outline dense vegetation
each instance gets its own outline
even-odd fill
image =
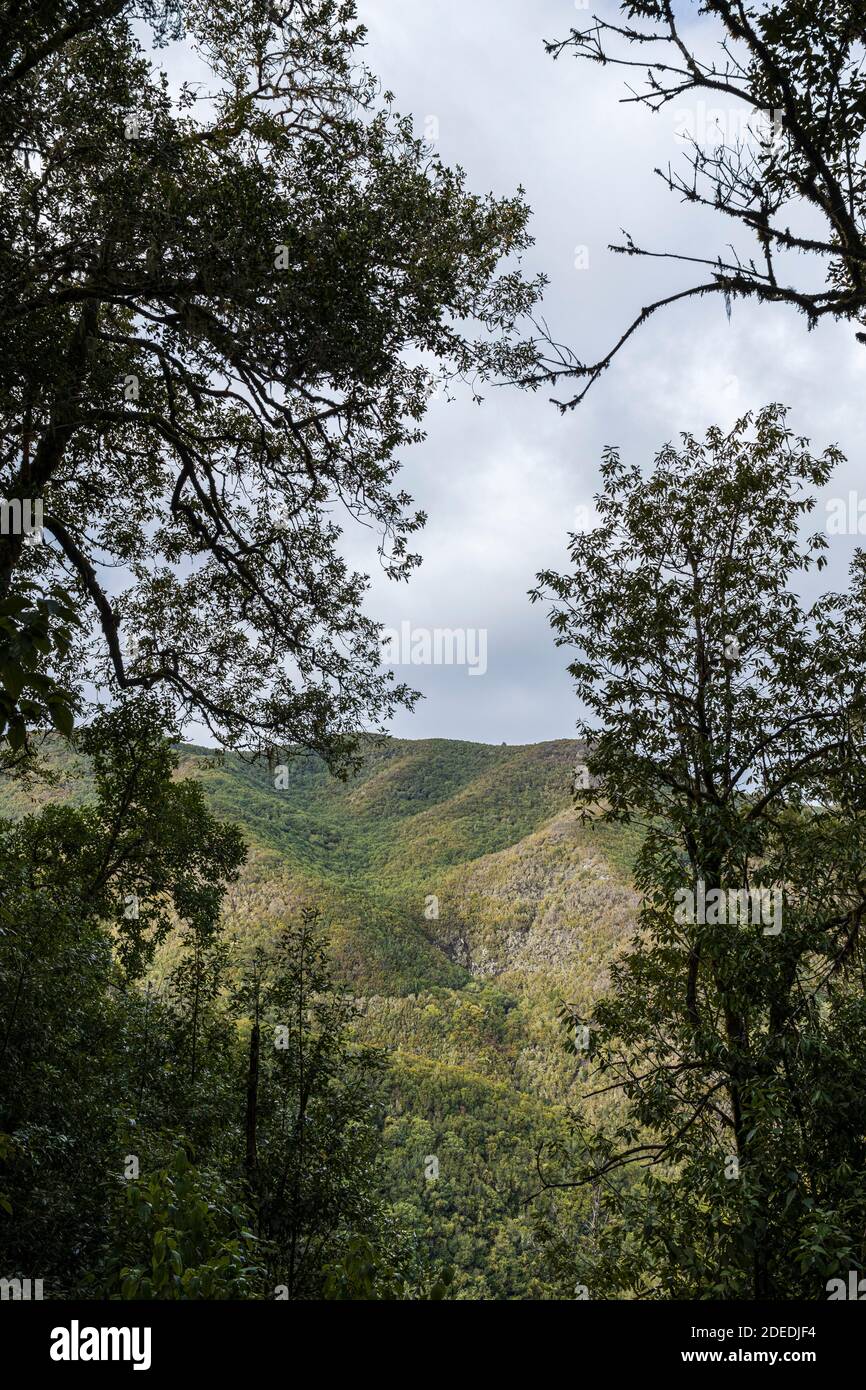
[[[420,561],[412,546],[425,520],[397,481],[403,449],[423,437],[423,419],[433,391],[457,380],[523,379],[535,355],[521,325],[540,296],[541,277],[525,277],[528,210],[520,190],[510,196],[477,195],[397,111],[363,60],[365,32],[351,0],[54,0],[10,8],[0,41],[0,491],[14,522],[0,527],[0,762],[12,775],[1,831],[0,1011],[5,1054],[1,1121],[9,1219],[2,1228],[3,1269],[36,1267],[51,1289],[81,1293],[85,1275],[99,1290],[186,1297],[285,1289],[289,1297],[438,1290],[438,1233],[422,1275],[412,1275],[372,1141],[385,1125],[382,1047],[374,1055],[331,983],[323,945],[306,940],[312,912],[321,912],[339,981],[354,992],[399,994],[465,985],[472,977],[457,949],[432,938],[407,892],[406,866],[452,869],[487,851],[503,850],[549,815],[544,779],[529,775],[513,810],[490,792],[491,750],[432,761],[428,777],[396,768],[395,787],[372,780],[353,786],[368,814],[326,792],[325,765],[344,774],[357,762],[357,730],[377,727],[415,695],[381,663],[380,628],[366,612],[367,576],[348,568],[341,529],[360,524],[371,531],[371,561],[403,581]],[[186,751],[176,779],[167,736],[194,715],[222,746],[265,755],[206,772]],[[407,809],[477,779],[473,800],[395,844],[387,861],[387,836]],[[54,793],[32,762],[41,731],[87,732],[51,748],[52,775],[78,767],[81,782]],[[203,81],[173,84],[164,46],[178,40]],[[262,1032],[298,1008],[287,1052],[272,1054]],[[291,762],[292,793],[277,791],[266,758],[316,751]],[[497,808],[480,834],[473,825],[481,796]],[[416,872],[411,894],[437,891]]]
[[[548,358],[521,331],[543,285],[518,268],[529,241],[524,197],[479,197],[416,136],[357,56],[365,35],[350,0],[49,0],[12,9],[0,45],[0,492],[0,1279],[42,1279],[49,1297],[125,1299],[815,1298],[866,1269],[864,917],[866,913],[866,554],[856,550],[845,591],[803,599],[829,541],[805,532],[816,496],[843,457],[834,446],[816,458],[777,405],[661,449],[650,472],[606,449],[594,528],[570,537],[568,570],[537,577],[580,698],[579,740],[512,748],[434,740],[414,744],[362,734],[417,698],[382,663],[381,630],[364,608],[369,579],[345,564],[340,519],[369,526],[387,576],[407,579],[424,519],[395,480],[438,381],[579,382],[568,411],[657,308],[706,293],[795,306],[812,326],[827,316],[864,328],[863,27],[860,4],[700,0],[695,33],[722,36],[722,65],[684,43],[671,0],[622,0],[624,25],[598,21],[550,49],[631,67],[634,51],[660,55],[634,99],[656,110],[683,92],[723,91],[764,123],[757,141],[693,148],[688,176],[665,175],[669,188],[754,235],[760,255],[685,257],[706,267],[706,281],[647,305],[602,360],[585,364],[538,326]],[[157,56],[168,37],[186,38],[209,83],[173,88]],[[823,267],[825,286],[786,284],[791,252]],[[221,752],[179,742],[192,718],[208,729]],[[819,216],[814,237],[790,230],[803,203]],[[14,518],[34,504],[44,516],[35,531]]]
[[[43,1278],[48,1296],[187,1298],[353,1296],[434,1290],[413,1274],[413,1245],[378,1195],[380,1056],[349,1038],[351,1005],[334,991],[313,914],[304,913],[230,963],[218,924],[224,886],[235,877],[245,852],[237,829],[215,821],[193,781],[172,779],[176,756],[161,735],[162,710],[147,703],[123,707],[97,721],[79,741],[92,766],[92,795],[82,807],[58,803],[0,826],[0,1009],[3,1057],[2,1119],[3,1205],[0,1246],[6,1277]],[[171,936],[170,959],[160,981],[152,977],[154,954]]]
[[[390,740],[370,742],[362,771],[345,783],[331,777],[319,759],[299,756],[281,770],[180,746],[174,786],[242,828],[248,856],[224,891],[221,934],[196,965],[179,923],[155,943],[146,972],[122,992],[148,1045],[161,1096],[171,1034],[191,1046],[189,1004],[199,979],[198,1072],[191,1092],[183,1065],[171,1064],[172,1085],[181,1089],[167,1111],[154,1099],[142,1180],[166,1188],[180,1134],[216,1166],[193,1180],[240,1184],[248,1228],[255,1235],[255,1202],[244,1169],[243,1088],[253,1005],[250,974],[261,948],[269,955],[316,905],[338,982],[348,994],[344,1024],[353,1048],[361,1044],[379,1059],[369,1104],[379,1153],[371,1188],[410,1250],[394,1256],[408,1286],[427,1288],[441,1270],[453,1270],[452,1293],[459,1297],[545,1297],[559,1288],[535,1229],[540,1212],[566,1230],[582,1198],[534,1202],[537,1151],[567,1142],[567,1109],[579,1071],[562,1044],[557,1014],[563,1001],[588,1008],[604,985],[611,953],[627,936],[636,905],[627,881],[632,850],[622,832],[579,827],[570,809],[570,782],[580,746],[566,741],[523,748]],[[5,782],[3,799],[11,836],[44,817],[87,817],[101,794],[88,741],[76,752],[54,739],[46,755],[57,784]],[[140,1062],[129,1056],[127,1081],[110,1072],[137,1117]],[[106,1201],[102,1149],[77,1177]],[[118,1141],[113,1117],[110,1192],[119,1185],[116,1154],[142,1150],[131,1139]],[[494,783],[509,790],[504,803],[490,793]],[[15,1110],[6,1130],[27,1128]],[[438,1162],[438,1178],[427,1177],[430,1157]],[[242,1239],[230,1224],[219,1238]],[[435,896],[439,916],[424,916]],[[125,927],[121,909],[108,914]],[[287,1281],[271,1274],[271,1288]]]
[[[153,699],[123,703],[70,740],[47,739],[42,773],[6,776],[1,827],[0,1017],[3,1030],[2,1255],[9,1270],[49,1279],[57,1292],[131,1297],[466,1298],[625,1297],[823,1298],[828,1280],[862,1268],[863,857],[863,555],[854,557],[849,589],[802,606],[794,580],[823,561],[825,537],[800,535],[838,451],[815,458],[776,407],[658,454],[650,480],[608,451],[597,528],[572,539],[572,571],[540,576],[559,639],[579,652],[571,667],[586,713],[580,741],[517,747],[364,739],[361,768],[341,781],[301,749],[282,763],[170,744],[162,734],[168,713]],[[754,914],[681,913],[682,893],[726,903],[732,890]]]
[[[564,1259],[581,1270],[594,1295],[741,1299],[822,1298],[830,1280],[864,1268],[866,1117],[862,1080],[866,1049],[862,922],[866,908],[866,829],[864,552],[855,552],[846,589],[803,601],[802,578],[825,564],[827,537],[807,531],[817,490],[840,459],[834,447],[815,457],[778,406],[659,451],[649,478],[610,449],[603,462],[598,527],[572,540],[569,572],[542,575],[558,640],[577,651],[571,669],[584,709],[591,786],[577,797],[611,824],[646,827],[634,878],[641,893],[640,929],[626,957],[615,964],[611,990],[579,1024],[589,1032],[598,1088],[626,1101],[619,1123],[584,1122],[578,1169],[558,1180],[594,1188],[599,1202],[591,1240]]]

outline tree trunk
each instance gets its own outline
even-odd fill
[[[257,1009],[250,1037],[246,1100],[246,1155],[245,1162],[248,1178],[252,1180],[255,1175],[257,1166],[257,1108],[259,1075],[260,1029]]]

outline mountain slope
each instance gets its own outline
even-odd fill
[[[571,807],[571,785],[581,746],[569,740],[517,747],[434,740],[370,740],[361,772],[344,783],[332,778],[318,758],[303,754],[277,769],[183,745],[178,775],[195,778],[216,814],[241,825],[249,846],[249,861],[225,900],[225,931],[243,955],[252,942],[267,939],[302,905],[317,905],[327,929],[338,975],[358,1001],[357,1035],[390,1053],[383,1185],[434,1258],[453,1264],[460,1297],[532,1298],[550,1295],[542,1253],[534,1245],[530,1196],[537,1189],[536,1154],[540,1146],[567,1138],[565,1108],[575,1097],[581,1061],[565,1048],[557,1011],[565,1001],[584,1016],[606,984],[610,958],[628,939],[637,903],[628,877],[636,845],[623,831],[580,822]],[[88,797],[87,767],[65,754],[56,758],[63,784],[40,791],[36,800]],[[6,788],[0,803],[5,814],[21,814],[29,805],[20,788]],[[156,973],[170,965],[170,945]]]

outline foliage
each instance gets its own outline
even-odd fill
[[[560,1104],[572,1097],[581,1072],[558,1038],[557,1012],[562,999],[587,1009],[606,986],[609,960],[626,939],[636,910],[629,879],[637,845],[621,827],[580,826],[569,810],[571,776],[581,746],[568,740],[526,748],[492,747],[447,741],[366,741],[363,767],[344,783],[330,777],[320,759],[293,758],[281,791],[264,766],[181,746],[179,772],[199,788],[211,813],[239,823],[249,844],[248,858],[222,900],[222,935],[202,942],[191,926],[172,930],[157,950],[132,1028],[137,1129],[117,1142],[118,1153],[139,1152],[146,1133],[150,1163],[164,1168],[170,1149],[162,1127],[191,1137],[198,1165],[236,1173],[244,1166],[243,1103],[252,1016],[247,998],[238,1036],[226,1029],[226,987],[240,987],[261,947],[271,972],[304,911],[317,904],[335,977],[353,998],[340,1004],[349,1028],[348,1051],[373,1051],[388,1064],[379,1081],[370,1072],[372,1110],[360,1110],[368,1153],[379,1147],[379,1162],[368,1165],[370,1213],[379,1208],[383,1226],[369,1235],[345,1221],[317,1278],[324,1297],[364,1297],[369,1261],[375,1269],[376,1297],[429,1297],[447,1267],[454,1271],[448,1294],[460,1298],[547,1297],[557,1290],[532,1224],[540,1203],[534,1155],[541,1144],[565,1141],[568,1126]],[[20,819],[32,805],[90,807],[95,794],[90,761],[55,739],[45,749],[58,785],[6,783],[2,805]],[[270,1182],[281,1153],[266,1154],[269,1119],[291,1103],[263,1020],[259,1139]],[[425,1180],[423,1158],[431,1152],[444,1158],[440,1184]],[[424,917],[425,899],[438,894],[438,918]]]
[[[373,1246],[392,1234],[377,1190],[379,1135],[376,1091],[382,1068],[382,1054],[354,1045],[348,1035],[354,1005],[333,990],[331,975],[315,914],[309,911],[283,929],[271,954],[258,947],[240,988],[239,1000],[251,1014],[246,1116],[246,1176],[259,1234],[276,1248],[276,1281],[290,1299],[322,1296],[324,1270],[349,1257],[349,1242],[364,1238]]]
[[[353,1237],[348,1243],[340,1261],[328,1269],[323,1289],[323,1298],[329,1301],[416,1299],[427,1301],[440,1301],[447,1298],[453,1278],[453,1272],[445,1269],[437,1279],[423,1278],[413,1286],[408,1284],[402,1271],[384,1266],[381,1254],[366,1237]]]
[[[43,1278],[51,1295],[210,1299],[272,1296],[288,1280],[293,1298],[333,1289],[332,1297],[360,1297],[352,1253],[365,1240],[376,1255],[376,1289],[429,1289],[437,1282],[432,1270],[418,1277],[407,1237],[378,1192],[379,1113],[375,1083],[380,1058],[346,1036],[352,1006],[333,992],[321,944],[314,943],[309,922],[286,928],[269,961],[259,1001],[261,1025],[286,1018],[288,1046],[263,1050],[257,1117],[258,1155],[249,1163],[246,1021],[231,1006],[231,989],[243,972],[218,930],[222,896],[236,874],[245,850],[237,828],[219,823],[205,807],[201,785],[174,777],[179,755],[162,733],[163,710],[152,697],[109,710],[76,737],[92,777],[92,795],[79,805],[53,803],[0,826],[0,1028],[4,1082],[0,1096],[0,1262],[5,1270]],[[161,981],[153,969],[170,937],[173,963]]]
[[[535,1236],[533,1219],[539,1211],[533,1200],[540,1187],[534,1161],[537,1149],[566,1142],[567,1127],[564,1113],[505,1083],[492,1081],[464,1066],[432,1062],[407,1052],[395,1054],[391,1076],[392,1095],[385,1129],[387,1190],[421,1238],[428,1268],[439,1263],[453,1270],[452,1295],[459,1299],[535,1299],[551,1297],[556,1289],[545,1249]],[[545,1201],[546,1208],[557,1207],[560,1221],[583,1204],[582,1194]]]
[[[864,885],[864,555],[854,557],[848,593],[824,595],[804,609],[796,593],[796,578],[821,561],[825,538],[798,534],[838,455],[832,449],[819,459],[787,429],[783,409],[771,407],[733,427],[662,450],[648,479],[607,451],[597,529],[571,539],[572,572],[542,575],[537,597],[551,592],[557,641],[579,649],[570,669],[587,715],[582,721],[591,785],[577,793],[586,814],[647,827],[635,879],[644,901],[634,945],[612,969],[613,989],[587,1019],[569,1016],[569,1025],[588,1026],[594,1043],[595,1088],[623,1094],[628,1107],[620,1125],[579,1125],[585,1152],[577,1174],[561,1180],[593,1185],[610,1217],[595,1229],[602,1293],[651,1288],[657,1297],[824,1298],[827,1277],[862,1264],[864,1137],[866,1122],[861,1081],[866,1049],[861,922],[866,904]],[[636,1167],[644,1181],[609,1186],[607,1176]]]
[[[182,1145],[175,1150],[166,1166],[142,1179],[128,1184],[120,1200],[116,1221],[110,1235],[110,1246],[128,1262],[116,1274],[117,1290],[113,1296],[128,1299],[194,1299],[217,1300],[260,1297],[265,1287],[266,1271],[247,1215],[220,1175],[202,1172],[192,1165]]]
[[[54,654],[61,662],[69,650],[73,630],[78,621],[69,595],[56,584],[46,597],[39,593],[36,584],[24,583],[18,591],[0,600],[0,738],[5,737],[7,747],[0,752],[1,766],[15,767],[27,742],[27,724],[46,724],[68,735],[73,729],[75,702],[70,691],[61,687],[42,667]]]
[[[0,494],[45,506],[41,545],[14,531],[0,536],[0,602],[14,601],[31,584],[67,587],[82,624],[68,650],[40,651],[40,670],[82,695],[90,677],[110,691],[161,691],[179,719],[194,713],[225,744],[263,749],[298,742],[344,768],[356,733],[414,698],[381,664],[380,629],[362,608],[368,579],[346,567],[340,543],[342,518],[372,527],[386,574],[402,580],[419,560],[409,546],[425,519],[395,482],[401,449],[421,438],[421,422],[436,382],[522,376],[533,353],[515,328],[541,287],[523,279],[515,264],[529,243],[523,197],[477,196],[423,144],[358,58],[365,36],[350,0],[257,1],[133,5],[53,4],[10,12],[1,65],[0,299]],[[159,43],[177,29],[205,77],[174,90],[159,60]],[[115,594],[106,577],[120,569],[129,585]],[[143,17],[156,47],[148,47],[136,21]]]
[[[109,1174],[121,1173],[120,1133],[142,1108],[142,1095],[155,1054],[147,1049],[154,1022],[148,1001],[135,986],[159,942],[180,918],[205,935],[216,930],[221,888],[236,872],[244,851],[236,831],[218,824],[205,808],[199,788],[171,781],[176,760],[161,734],[160,710],[149,700],[96,719],[80,740],[92,758],[97,796],[86,809],[51,805],[16,822],[0,822],[0,1028],[3,1078],[1,1127],[13,1141],[4,1163],[12,1217],[2,1228],[4,1265],[26,1268],[34,1259],[46,1280],[71,1281],[81,1254],[98,1242]]]

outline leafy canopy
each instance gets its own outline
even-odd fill
[[[540,292],[516,267],[529,242],[523,197],[477,196],[418,139],[359,59],[364,33],[351,2],[190,0],[174,10],[148,9],[155,48],[144,48],[133,7],[117,3],[44,6],[13,19],[1,71],[0,176],[0,495],[43,503],[43,543],[16,533],[0,534],[0,602],[13,601],[28,583],[67,589],[83,622],[67,651],[58,643],[39,660],[66,693],[81,693],[88,677],[114,690],[161,690],[180,717],[195,716],[223,743],[254,749],[299,742],[340,765],[355,731],[414,698],[380,663],[379,628],[362,609],[368,579],[346,566],[340,540],[345,523],[370,526],[386,573],[404,580],[419,560],[410,543],[425,520],[395,483],[401,449],[420,438],[422,418],[436,382],[522,377],[533,354],[515,327]],[[161,35],[180,23],[203,78],[174,89],[158,60]],[[11,699],[23,668],[27,715],[38,714],[39,678],[19,663],[4,690]]]
[[[809,489],[824,484],[839,454],[833,448],[817,459],[787,428],[784,410],[774,405],[724,431],[664,447],[648,477],[607,450],[595,530],[571,537],[572,572],[542,574],[535,598],[550,594],[557,641],[579,650],[571,669],[585,712],[579,726],[588,744],[588,785],[576,793],[585,815],[644,827],[644,840],[635,878],[644,900],[635,942],[613,971],[613,990],[586,1021],[565,1010],[570,1027],[588,1028],[595,1090],[625,1098],[623,1117],[602,1128],[578,1121],[578,1174],[552,1162],[547,1181],[593,1185],[603,1213],[584,1252],[584,1273],[597,1292],[704,1298],[825,1297],[825,1280],[863,1264],[866,1023],[862,922],[866,906],[866,767],[864,733],[866,556],[857,552],[847,593],[822,595],[806,608],[796,591],[806,571],[822,562],[826,537],[800,534],[815,501]]]

